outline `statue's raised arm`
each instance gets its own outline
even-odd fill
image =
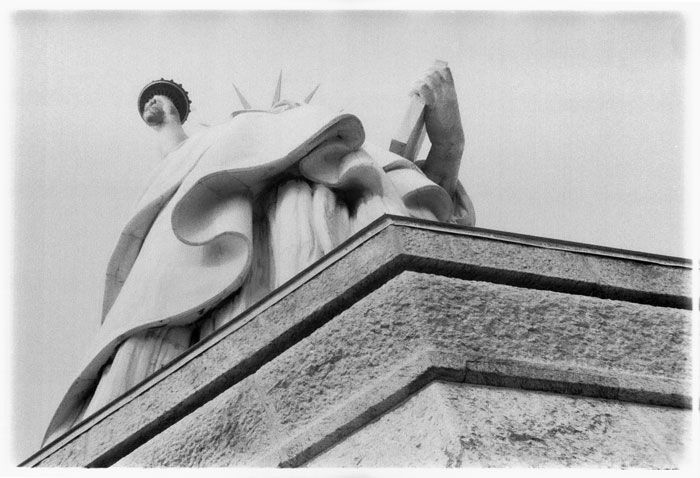
[[[426,132],[431,143],[431,147],[423,169],[427,177],[445,189],[451,197],[455,192],[465,141],[455,86],[451,71],[444,63],[436,62],[413,87],[411,93],[420,97],[425,106],[424,117]]]

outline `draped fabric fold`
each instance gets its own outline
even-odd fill
[[[103,324],[78,374],[60,404],[46,433],[48,438],[79,409],[121,343],[134,334],[158,326],[182,326],[194,322],[245,283],[268,280],[249,273],[253,259],[254,239],[256,204],[263,203],[271,188],[290,180],[296,181],[295,188],[309,188],[308,194],[296,195],[294,201],[308,201],[305,206],[321,224],[314,226],[320,233],[309,239],[310,257],[326,253],[343,238],[368,221],[385,213],[414,215],[447,220],[454,215],[452,198],[441,188],[427,179],[416,165],[392,153],[365,143],[362,123],[354,115],[337,113],[306,105],[281,112],[246,111],[232,117],[227,123],[210,128],[191,138],[165,158],[161,171],[139,202],[135,213],[123,231],[109,263],[105,290]],[[336,201],[335,191],[357,194],[354,214],[360,218],[351,225],[347,205]],[[285,200],[275,205],[270,219],[293,216],[297,204]],[[473,218],[473,208],[465,193],[458,216]],[[284,248],[284,237],[273,240],[274,246]],[[280,274],[290,277],[300,271],[293,268]],[[250,286],[245,294],[256,294]]]

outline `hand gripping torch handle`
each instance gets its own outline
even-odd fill
[[[425,105],[421,98],[418,94],[412,94],[410,98],[409,104],[401,123],[390,144],[389,150],[415,163],[416,157],[421,148],[426,133],[425,128],[424,113]],[[436,60],[433,64],[433,68],[443,68],[447,67],[447,62]]]

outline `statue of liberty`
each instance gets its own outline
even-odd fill
[[[301,103],[280,99],[280,80],[270,110],[253,109],[236,87],[243,109],[233,113],[228,121],[188,137],[182,126],[190,113],[190,99],[185,89],[174,81],[161,79],[148,84],[139,95],[138,110],[143,121],[155,132],[162,158],[158,173],[141,198],[131,218],[122,231],[108,266],[101,328],[79,374],[61,402],[45,435],[46,444],[136,385],[292,277],[376,219],[387,213],[473,226],[475,218],[470,200],[457,178],[465,143],[453,78],[446,64],[438,62],[411,89],[412,105],[407,115],[406,138],[392,142],[390,151],[365,142],[362,120],[352,114],[326,110],[309,103],[316,89]],[[422,124],[432,145],[425,161],[413,161]]]

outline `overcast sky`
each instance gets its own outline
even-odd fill
[[[467,143],[460,176],[475,205],[479,227],[675,256],[689,256],[684,240],[684,18],[674,13],[411,13],[392,12],[205,13],[25,12],[13,17],[16,42],[14,160],[15,273],[14,278],[15,445],[18,459],[37,450],[50,417],[76,372],[81,353],[98,330],[106,265],[121,229],[158,160],[154,135],[138,116],[135,100],[147,82],[164,77],[185,84],[194,105],[185,130],[223,121],[239,106],[231,84],[233,80],[255,107],[269,107],[279,70],[284,70],[283,97],[300,100],[318,83],[322,84],[313,101],[343,108],[361,118],[370,141],[387,147],[406,107],[409,87],[436,58],[449,62],[456,81]]]

